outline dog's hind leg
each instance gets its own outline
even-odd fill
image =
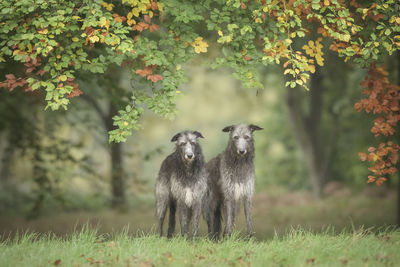
[[[164,183],[160,182],[158,182],[156,186],[156,214],[159,221],[158,224],[158,228],[160,235],[161,237],[163,233],[163,225],[165,217],[169,202],[169,192],[167,187]]]
[[[170,200],[170,204],[169,205],[170,209],[169,218],[169,223],[167,237],[170,238],[173,236],[175,229],[176,220],[175,222],[176,205],[176,201],[172,200]]]
[[[213,232],[212,234],[214,239],[217,240],[218,240],[220,235],[221,229],[221,219],[222,221],[221,212],[221,204],[218,204],[214,212],[214,214],[212,214],[212,216],[214,223],[213,228]]]
[[[165,201],[163,202],[158,202],[157,205],[157,216],[159,220],[158,227],[159,233],[161,237],[163,233],[163,225],[167,209],[168,205],[169,204]]]
[[[244,210],[246,221],[247,230],[247,234],[250,238],[251,237],[253,233],[252,230],[252,201],[251,196],[245,196],[243,200],[244,206]]]

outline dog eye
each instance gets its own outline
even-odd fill
[[[238,138],[239,140],[239,136],[233,136],[233,138],[237,140]]]
[[[250,139],[250,136],[247,135],[243,137],[247,140]]]
[[[181,142],[180,145],[182,146],[186,145],[186,142]]]

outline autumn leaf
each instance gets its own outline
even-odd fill
[[[161,75],[155,74],[157,75],[149,75],[147,78],[147,80],[150,80],[155,83],[158,81],[163,79],[163,76]]]
[[[171,253],[170,252],[166,252],[164,255],[167,257],[168,261],[173,261],[173,257]]]
[[[202,52],[207,52],[208,43],[204,42],[202,37],[197,37],[194,41],[193,43],[192,41],[192,46],[194,47],[195,51],[195,53],[200,54]]]
[[[149,28],[149,24],[147,24],[143,22],[139,22],[139,23],[133,26],[132,29],[141,32],[146,29]]]
[[[147,67],[142,70],[141,69],[137,70],[136,69],[136,74],[138,74],[143,77],[147,77],[145,76],[152,74],[152,70],[149,68]]]
[[[375,176],[371,175],[369,175],[368,178],[367,183],[370,183],[375,182],[376,178]]]
[[[111,11],[113,9],[114,5],[115,4],[103,2],[102,1],[101,6],[104,6],[102,7],[106,8],[106,10]]]
[[[381,186],[383,182],[385,182],[387,179],[383,177],[380,177],[377,181],[376,179],[376,184],[379,186]]]
[[[304,44],[302,48],[305,50],[306,54],[310,55],[310,56],[315,58],[317,64],[321,66],[325,65],[324,64],[323,54],[322,49],[323,47],[321,43],[322,39],[323,38],[318,38],[315,42],[311,40],[307,42],[309,43],[305,45]]]
[[[58,260],[54,261],[53,265],[57,266],[61,264],[62,260],[61,262],[61,259],[56,259]]]
[[[367,155],[365,153],[359,152],[358,154],[360,158],[361,161],[363,161],[367,160]]]
[[[48,29],[46,28],[39,30],[38,33],[46,35],[48,33]]]

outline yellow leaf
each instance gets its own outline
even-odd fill
[[[63,75],[59,76],[58,80],[61,81],[66,81],[67,80],[67,76],[66,75]]]
[[[324,64],[323,63],[323,59],[320,54],[317,54],[315,57],[316,61],[318,65],[323,66]]]
[[[92,43],[98,42],[100,40],[98,36],[92,35],[94,36],[90,36],[89,39]]]
[[[315,66],[313,65],[308,65],[308,68],[311,73],[315,73]]]
[[[100,4],[109,11],[111,11],[113,9],[114,5],[115,4],[103,2]]]
[[[133,8],[131,11],[133,15],[133,16],[138,17],[139,17],[140,12],[139,8]]]
[[[195,51],[195,53],[207,52],[208,43],[204,42],[202,37],[197,37],[194,41],[193,43],[192,41],[192,46],[194,47]]]
[[[143,13],[146,13],[147,9],[147,5],[143,3],[139,3],[138,6],[139,10]]]
[[[136,21],[132,19],[128,19],[127,22],[127,23],[130,27],[132,24],[136,24]]]
[[[261,25],[262,21],[260,18],[256,18],[255,21],[256,23],[260,23]]]
[[[78,42],[79,40],[79,38],[75,37],[73,37],[72,40],[74,42]]]
[[[296,37],[296,32],[292,32],[290,35],[291,39],[292,38]]]
[[[219,36],[223,36],[223,32],[220,30],[218,30],[218,34]]]
[[[46,28],[43,29],[38,31],[38,33],[43,34],[47,34],[48,33],[48,29]]]

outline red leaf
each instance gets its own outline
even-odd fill
[[[284,69],[285,68],[289,65],[289,61],[286,61],[283,65]]]
[[[381,184],[387,180],[387,179],[383,177],[380,177],[376,182],[377,185],[379,186],[383,185]]]
[[[155,75],[150,75],[146,78],[149,80],[150,80],[155,83],[158,81],[163,79],[163,76],[157,74]]]
[[[66,95],[68,97],[66,98],[71,98],[76,97],[84,93],[78,88],[74,88],[72,92]]]
[[[249,56],[245,55],[242,57],[247,61],[249,61],[251,58]]]
[[[371,183],[375,181],[376,177],[375,179],[375,176],[370,175],[369,177],[368,175],[368,179],[367,183]]]
[[[151,24],[149,28],[150,32],[157,31],[160,29],[159,25],[155,24],[152,24],[152,26]]]
[[[7,80],[15,80],[16,79],[14,75],[12,74],[6,74],[5,76]]]
[[[152,70],[149,68],[147,67],[142,70],[141,69],[137,70],[136,69],[136,74],[138,74],[143,77],[147,77],[145,76],[152,74]]]
[[[149,15],[144,15],[144,19],[146,22],[150,24],[151,23],[151,19],[150,19]]]
[[[53,264],[56,266],[60,265],[62,261],[59,259],[57,259]]]
[[[246,6],[242,1],[241,3],[241,8],[244,9],[246,8]]]
[[[146,29],[149,28],[149,24],[147,24],[143,22],[139,22],[139,23],[133,26],[132,29],[132,30],[136,30],[140,32],[141,32]]]
[[[365,153],[359,152],[358,154],[360,158],[361,161],[363,161],[367,160],[367,155]]]

